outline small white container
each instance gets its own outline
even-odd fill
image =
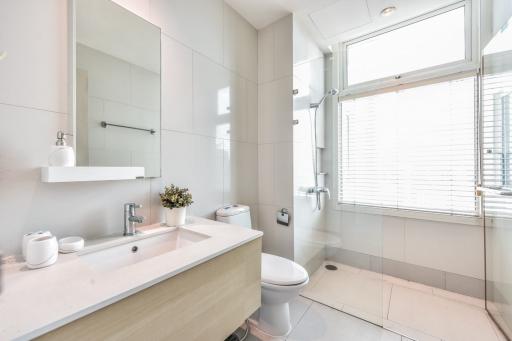
[[[166,225],[170,227],[176,227],[185,225],[186,219],[186,207],[182,207],[180,208],[166,209]]]
[[[31,232],[24,235],[22,241],[22,251],[23,259],[26,260],[26,251],[28,242],[33,239],[42,237],[46,236],[50,236],[52,235],[50,231],[37,231],[35,232]]]
[[[84,240],[82,237],[74,236],[72,237],[68,237],[60,239],[59,240],[58,245],[59,243],[59,252],[64,253],[69,253],[76,252],[84,248]]]
[[[75,157],[74,152],[72,147],[68,146],[52,146],[52,150],[49,156],[49,166],[58,167],[75,167]]]
[[[26,257],[26,261],[28,268],[35,269],[49,266],[53,264],[57,261],[58,255],[58,245],[57,240],[55,236],[45,236],[29,240],[27,244]]]
[[[61,131],[57,131],[57,140],[55,144],[52,148],[50,153],[48,159],[49,166],[58,167],[74,167],[76,162],[75,158],[75,154],[73,148],[67,145],[65,138],[66,135],[71,136],[70,134],[66,134]]]

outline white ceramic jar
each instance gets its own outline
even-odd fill
[[[166,225],[170,227],[174,227],[181,226],[185,225],[186,219],[186,207],[182,207],[180,208],[166,209]]]
[[[35,269],[49,266],[53,264],[57,261],[58,255],[58,245],[57,240],[55,236],[45,236],[43,237],[35,238],[28,241],[27,245],[26,254],[26,261],[28,268]]]

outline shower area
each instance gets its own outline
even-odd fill
[[[328,53],[320,49],[299,20],[294,20],[294,98],[293,162],[294,198],[294,259],[308,270],[311,280],[301,295],[316,302],[383,327],[413,340],[504,340],[512,338],[512,189],[510,170],[512,83],[512,5],[499,1],[462,1],[387,29],[358,37],[331,47]],[[412,34],[421,42],[422,34],[429,37],[422,46],[411,41],[412,50],[396,56],[391,52],[408,49],[395,44]],[[388,53],[371,53],[385,46]],[[421,57],[410,61],[419,48]],[[468,26],[468,17],[479,24]],[[450,30],[442,29],[449,22]]]

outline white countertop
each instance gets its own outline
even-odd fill
[[[189,218],[191,223],[181,228],[206,235],[210,237],[197,243],[108,272],[101,272],[92,268],[76,254],[60,254],[57,263],[49,267],[30,271],[23,263],[4,264],[3,291],[0,295],[0,340],[28,340],[44,334],[162,281],[262,236],[262,232],[200,218]],[[157,224],[144,228],[144,234],[132,237],[111,237],[91,242],[86,242],[85,252],[106,246],[121,244],[132,242],[145,237],[151,233],[158,233],[171,228],[161,227]]]

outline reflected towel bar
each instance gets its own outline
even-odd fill
[[[106,126],[111,126],[123,128],[132,129],[137,130],[150,132],[150,134],[154,134],[157,132],[153,129],[147,129],[135,127],[128,126],[115,124],[109,123],[105,121],[102,121],[101,123],[101,127],[106,128],[108,127]]]

